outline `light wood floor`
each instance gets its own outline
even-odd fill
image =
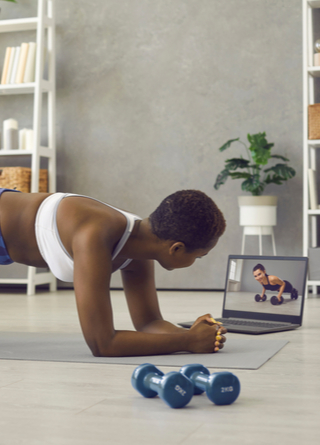
[[[295,300],[291,299],[290,294],[283,294],[284,302],[280,305],[275,305],[271,304],[271,299],[273,295],[277,296],[278,292],[266,292],[265,296],[267,297],[267,301],[262,301],[256,302],[254,298],[255,294],[251,292],[234,291],[227,293],[225,309],[232,310],[273,314],[288,315],[299,316],[301,311],[301,306],[302,302],[301,295]]]
[[[0,360],[0,445],[47,445],[87,445],[124,444],[155,445],[219,443],[225,445],[259,445],[275,443],[283,445],[319,445],[320,428],[320,296],[310,296],[306,302],[303,328],[295,331],[272,334],[268,338],[283,338],[291,341],[278,354],[258,370],[234,370],[241,382],[241,393],[235,404],[228,406],[215,406],[203,395],[194,397],[188,406],[179,410],[172,410],[158,398],[145,399],[131,388],[130,378],[135,366],[61,363]],[[1,331],[38,332],[79,332],[73,291],[59,291],[55,293],[40,293],[33,297],[28,297],[23,294],[0,294],[0,349],[1,345]],[[210,311],[213,316],[219,316],[222,302],[222,294],[206,292],[159,292],[164,317],[174,322],[185,321]],[[113,304],[117,329],[130,329],[131,325],[122,292],[113,292]],[[238,334],[228,334],[233,337],[244,338]],[[167,367],[164,372],[178,369]]]

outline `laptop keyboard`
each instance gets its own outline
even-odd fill
[[[249,326],[257,327],[272,328],[276,328],[282,325],[279,323],[266,322],[242,320],[228,319],[224,319],[222,318],[217,321],[221,321],[224,325],[228,325]],[[287,324],[283,324],[284,327]]]

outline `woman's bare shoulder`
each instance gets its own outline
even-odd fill
[[[283,280],[282,280],[278,277],[274,275],[269,275],[268,278],[269,276],[269,280],[271,284],[278,284],[283,283]]]

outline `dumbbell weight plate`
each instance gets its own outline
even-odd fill
[[[277,297],[276,296],[272,296],[271,299],[271,304],[274,305],[278,305],[279,303],[279,301]]]
[[[262,297],[258,294],[256,294],[255,297],[254,296],[256,302],[260,302],[261,298]]]
[[[152,398],[158,395],[165,402],[172,408],[181,408],[188,404],[194,393],[194,386],[191,380],[187,377],[179,372],[169,372],[166,375],[152,364],[146,363],[136,368],[133,373],[131,379],[132,386],[143,396],[147,398]]]
[[[208,397],[211,401],[217,405],[227,405],[232,403],[238,398],[240,391],[240,382],[237,376],[236,376],[230,372],[216,372],[218,373],[211,374],[209,378],[211,384],[210,389],[206,391]]]
[[[267,296],[265,294],[262,299],[262,301],[266,301],[267,300]]]
[[[158,393],[145,386],[144,380],[148,374],[154,373],[158,374],[160,379],[165,374],[157,368],[153,364],[146,363],[136,368],[133,373],[131,379],[132,386],[142,395],[147,398],[151,398],[156,397]]]
[[[165,402],[172,408],[181,408],[188,404],[192,398],[194,394],[194,385],[190,379],[179,372],[169,372],[163,377],[160,385],[162,389],[162,397]]]
[[[280,302],[276,296],[273,296],[271,299],[271,303],[274,305],[281,305],[284,301],[284,299],[281,295],[281,299]]]
[[[192,364],[183,366],[179,371],[186,376],[190,377],[194,384],[194,394],[201,394],[205,391],[209,400],[218,405],[227,405],[233,403],[237,398],[240,392],[240,382],[237,376],[236,376],[230,372],[219,372],[212,374],[210,374],[209,370],[200,364]]]

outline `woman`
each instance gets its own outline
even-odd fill
[[[125,356],[162,354],[184,351],[199,353],[217,352],[224,346],[226,330],[214,322],[209,314],[199,317],[190,330],[180,328],[162,319],[158,302],[154,278],[154,259],[168,270],[191,266],[197,258],[201,258],[211,251],[225,230],[225,221],[221,212],[213,201],[202,192],[193,190],[179,191],[167,197],[149,217],[144,219],[89,197],[62,193],[48,194],[38,193],[26,194],[0,188],[0,263],[5,264],[15,262],[37,267],[49,267],[56,277],[65,281],[73,281],[79,318],[84,337],[94,356]],[[111,274],[121,268],[124,290],[132,320],[136,331],[118,331],[114,329],[109,287]]]
[[[262,264],[257,264],[253,269],[253,273],[254,277],[263,287],[262,293],[260,297],[260,301],[265,301],[264,296],[266,290],[276,291],[279,294],[275,297],[273,297],[275,301],[270,300],[274,304],[283,304],[283,299],[282,295],[284,292],[293,294],[295,296],[291,298],[297,298],[297,291],[293,287],[291,283],[285,280],[282,280],[276,276],[267,274],[265,269]],[[256,301],[259,301],[257,297]]]

